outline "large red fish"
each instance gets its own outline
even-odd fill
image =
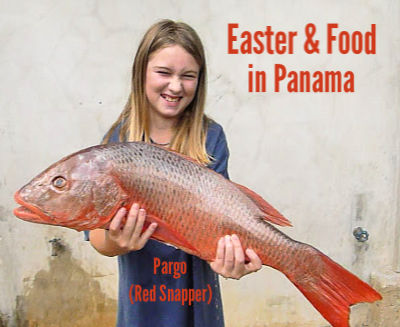
[[[279,270],[287,276],[325,318],[335,327],[349,327],[349,306],[359,302],[372,302],[382,298],[375,290],[313,247],[293,240],[272,226],[269,222],[284,226],[290,225],[289,221],[258,195],[243,186],[233,183],[211,170],[177,153],[150,144],[133,142],[102,145],[85,149],[69,156],[52,165],[15,194],[15,201],[23,206],[13,210],[16,216],[27,221],[69,227],[79,231],[106,227],[121,206],[130,207],[134,202],[146,209],[148,223],[155,221],[159,224],[153,236],[157,240],[169,243],[189,253],[211,262],[215,257],[218,239],[227,234],[237,234],[244,248],[253,248],[264,264]]]

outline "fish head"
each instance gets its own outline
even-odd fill
[[[22,206],[14,210],[14,215],[21,219],[36,223],[62,226],[72,228],[79,231],[100,228],[107,224],[122,205],[127,196],[121,187],[118,181],[111,173],[110,164],[89,151],[71,155],[54,164],[41,173],[14,194],[15,201]]]

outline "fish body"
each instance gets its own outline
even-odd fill
[[[244,248],[252,248],[260,257],[264,265],[270,266],[284,273],[299,289],[322,315],[335,327],[348,327],[349,306],[358,302],[372,302],[382,298],[375,290],[313,247],[293,240],[273,226],[270,222],[283,226],[289,226],[290,222],[258,195],[245,187],[227,180],[222,176],[184,156],[164,148],[141,142],[131,142],[95,146],[75,153],[54,164],[15,193],[15,201],[23,206],[15,209],[14,214],[19,218],[33,222],[63,226],[79,230],[88,230],[107,227],[110,221],[121,206],[129,207],[136,202],[147,211],[146,223],[157,222],[158,226],[152,237],[160,241],[168,243],[208,261],[214,260],[219,237],[229,234],[238,235]]]

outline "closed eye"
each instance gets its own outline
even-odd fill
[[[197,77],[194,75],[186,74],[182,76],[186,79],[194,79]]]

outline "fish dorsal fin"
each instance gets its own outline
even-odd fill
[[[236,186],[252,200],[266,216],[262,216],[262,218],[269,222],[282,226],[292,226],[291,222],[281,214],[266,201],[259,195],[253,191],[242,185],[232,182]]]
[[[158,217],[152,214],[146,213],[146,220],[145,224],[144,229],[148,227],[151,223],[156,222],[158,226],[152,235],[151,238],[170,244],[179,248],[191,254],[199,256],[200,254],[197,249],[186,240],[183,236],[172,230],[168,224]]]

